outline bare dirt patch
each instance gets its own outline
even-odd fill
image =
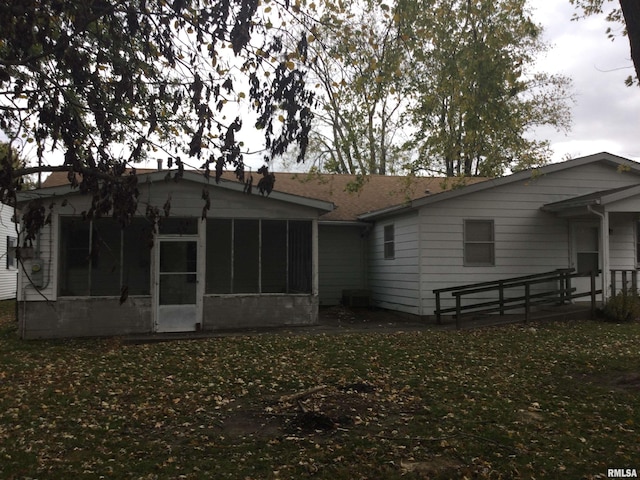
[[[265,402],[261,410],[251,409],[244,410],[238,409],[220,421],[220,427],[225,434],[231,436],[255,436],[263,438],[270,438],[289,435],[320,435],[361,426],[365,428],[370,423],[380,424],[381,419],[396,418],[385,400],[383,389],[365,381],[357,383],[332,385],[321,385]]]
[[[591,383],[614,390],[640,393],[640,372],[621,372],[617,371],[608,373],[586,376],[585,375],[585,380]]]
[[[441,475],[448,473],[455,474],[453,473],[459,474],[464,465],[458,460],[443,456],[434,456],[426,460],[419,461],[401,460],[400,465],[403,474],[408,474],[412,473],[427,477],[424,478],[431,478],[431,476]]]

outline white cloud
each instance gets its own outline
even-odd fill
[[[602,15],[571,22],[575,9],[567,2],[543,2],[534,10],[534,20],[543,25],[545,41],[552,47],[538,62],[538,67],[546,72],[563,74],[571,78],[576,102],[572,109],[573,126],[568,134],[554,132],[550,129],[538,129],[536,136],[550,140],[554,153],[553,160],[559,160],[568,155],[573,156],[586,155],[604,151],[640,161],[640,87],[625,87],[624,79],[633,73],[627,37],[618,37],[612,42],[605,34],[607,27],[617,27],[607,23]]]

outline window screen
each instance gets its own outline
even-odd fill
[[[206,294],[239,293],[310,293],[312,289],[312,225],[310,221],[266,220],[220,219],[207,219],[207,259]]]
[[[464,264],[467,266],[491,266],[495,264],[494,222],[491,220],[464,220]]]
[[[212,294],[218,294],[231,293],[232,278],[231,274],[232,270],[232,220],[228,219],[207,219],[207,241],[206,264],[206,292]]]
[[[312,231],[311,222],[305,221],[290,221],[288,238],[289,248],[289,266],[288,270],[289,284],[288,292],[292,293],[311,293],[312,287]]]
[[[152,234],[152,227],[148,220],[141,218],[133,219],[130,225],[123,230],[117,221],[107,218],[86,221],[78,217],[60,217],[59,292],[61,296],[120,296],[123,286],[127,287],[129,295],[150,295],[150,262]]]
[[[261,256],[262,262],[261,277],[262,293],[286,293],[287,289],[287,221],[262,220],[261,249]]]
[[[259,220],[234,220],[234,227],[233,278],[233,293],[259,293]]]

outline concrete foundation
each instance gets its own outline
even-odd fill
[[[133,334],[146,334],[154,332],[152,298],[148,297],[130,297],[121,306],[118,298],[86,298],[62,298],[52,302],[37,301],[19,302],[19,332],[22,339],[110,336],[119,336]],[[314,325],[318,323],[318,297],[310,295],[224,295],[222,296],[205,296],[203,300],[203,312],[201,329],[210,331],[284,326],[289,325],[293,326]]]
[[[272,327],[288,325],[314,325],[318,323],[318,297],[309,295],[228,295],[224,296],[205,296],[204,301],[203,330],[218,330],[251,328]]]
[[[66,298],[48,302],[41,301],[19,302],[18,315],[20,336],[25,339],[78,337],[89,336],[112,336],[125,335],[133,333],[145,333],[153,331],[151,309],[151,297],[130,297],[121,306],[118,298]]]

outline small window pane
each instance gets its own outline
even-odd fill
[[[578,251],[585,252],[597,252],[599,249],[599,227],[586,226],[584,227],[576,227],[576,247]]]
[[[395,236],[394,225],[388,225],[384,227],[384,259],[393,259],[395,256]]]
[[[169,274],[164,274],[160,276],[159,300],[160,305],[189,305],[196,304],[196,274],[177,274],[171,273]]]
[[[597,272],[599,269],[599,254],[596,252],[577,252],[577,273],[582,273],[584,274],[592,272]]]
[[[160,244],[160,272],[173,272],[188,273],[197,271],[197,241],[165,241]]]
[[[466,241],[472,242],[477,241],[493,241],[493,221],[466,221],[465,228],[465,233]]]
[[[196,235],[198,232],[198,220],[200,219],[194,218],[168,217],[163,217],[158,220],[159,232],[160,234],[183,235]]]
[[[493,244],[467,244],[465,250],[465,264],[472,264],[481,265],[479,264],[492,265],[493,263]]]
[[[16,269],[18,266],[18,264],[16,256],[17,238],[12,236],[7,236],[6,239],[7,252],[6,253],[6,269]]]

